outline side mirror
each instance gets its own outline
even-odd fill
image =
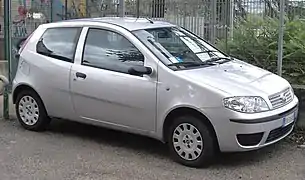
[[[141,76],[145,74],[148,75],[152,73],[152,68],[143,66],[134,66],[132,67],[131,67],[128,69],[128,73],[132,75],[134,75]]]

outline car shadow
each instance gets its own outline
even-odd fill
[[[216,160],[214,164],[215,168],[224,167],[233,167],[235,168],[241,166],[250,165],[254,165],[271,158],[276,157],[276,149],[280,149],[278,147],[281,143],[279,144],[274,144],[264,148],[257,150],[250,151],[246,152],[226,153],[220,153]]]
[[[48,131],[52,133],[60,133],[66,136],[70,136],[85,139],[90,141],[94,141],[100,144],[109,145],[115,147],[121,147],[126,149],[130,149],[145,153],[149,153],[154,155],[166,157],[168,153],[166,145],[161,142],[154,139],[143,136],[133,134],[114,130],[96,126],[85,124],[67,120],[63,120],[53,119],[52,122],[48,128]]]
[[[143,154],[147,153],[158,158],[164,159],[165,158],[170,158],[167,147],[165,144],[154,139],[142,136],[108,129],[91,125],[89,125],[71,121],[54,119],[50,125],[48,129],[48,133],[59,133],[65,136],[75,137],[83,139],[90,141],[94,141],[100,144],[107,145],[114,147],[121,147],[125,149],[134,150]],[[279,152],[283,148],[280,148],[284,142],[280,142],[261,149],[247,152],[229,153],[218,153],[215,161],[210,168],[219,168],[223,167],[230,168],[230,167],[235,168],[239,166],[247,166],[260,163],[260,162],[270,158],[276,157]]]

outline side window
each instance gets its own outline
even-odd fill
[[[126,38],[119,34],[111,31],[98,29],[89,29],[84,47],[83,60],[82,64],[85,65],[105,69],[124,73],[128,73],[128,69],[132,66],[144,66],[144,57],[140,51],[129,41]]]
[[[55,28],[47,29],[37,44],[36,49],[37,53],[57,59],[69,62],[73,62],[76,47],[80,32],[81,28],[70,28],[63,27],[65,28]]]

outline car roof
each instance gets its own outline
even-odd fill
[[[173,27],[177,25],[175,25],[165,21],[159,20],[153,20],[145,18],[124,17],[123,17],[101,17],[97,18],[85,18],[79,19],[65,20],[57,22],[51,23],[54,26],[60,26],[61,23],[67,24],[68,23],[72,23],[88,25],[90,22],[94,23],[98,23],[98,22],[102,23],[106,23],[122,27],[130,31],[140,30],[141,29],[148,29],[164,27]]]

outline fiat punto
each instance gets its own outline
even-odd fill
[[[16,107],[16,113],[19,121],[24,128],[34,131],[40,131],[46,128],[52,118],[61,118],[151,137],[168,144],[173,159],[182,164],[194,167],[202,167],[210,164],[218,151],[223,152],[230,152],[254,150],[274,143],[284,138],[293,130],[298,111],[298,101],[291,86],[285,79],[265,70],[229,56],[219,50],[195,34],[179,26],[166,22],[140,18],[105,18],[97,18],[70,20],[40,25],[21,46],[19,50],[19,62],[17,72],[13,81],[13,101]]]

